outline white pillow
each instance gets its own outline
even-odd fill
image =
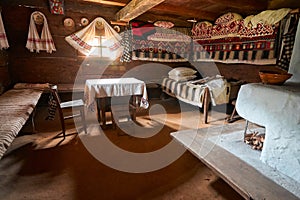
[[[185,67],[178,67],[176,68],[175,68],[168,72],[168,75],[171,76],[189,76],[193,75],[197,73],[197,71],[191,68]]]
[[[197,76],[196,75],[193,75],[189,76],[169,76],[169,78],[179,82],[187,81],[195,79]]]

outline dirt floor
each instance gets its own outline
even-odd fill
[[[171,143],[172,139],[170,133],[178,130],[195,126],[195,120],[200,121],[194,114],[195,107],[185,107],[184,116],[178,107],[178,103],[172,99],[152,102],[149,104],[154,107],[148,112],[140,112],[137,118],[139,126],[148,128],[143,130],[156,130],[154,135],[147,137],[148,132],[138,129],[130,129],[135,131],[133,135],[127,134],[126,129],[112,129],[110,123],[100,134],[96,131],[102,128],[97,124],[90,122],[87,135],[79,130],[79,134],[72,134],[64,140],[60,138],[54,138],[60,131],[59,121],[57,119],[53,121],[45,120],[47,113],[47,107],[43,104],[38,106],[35,121],[37,133],[31,133],[31,127],[29,123],[14,141],[5,155],[0,161],[0,199],[12,200],[19,199],[75,199],[128,200],[139,199],[176,200],[207,199],[228,200],[243,199],[239,194],[190,153],[186,151],[178,158],[168,164],[162,164],[174,155],[170,154],[158,156],[161,166],[167,165],[156,170],[136,173],[121,170],[98,158],[87,145],[86,141],[94,137],[95,141],[100,138],[97,148],[101,155],[111,156],[118,166],[145,166],[145,169],[152,164],[151,161],[127,158],[118,158],[110,148],[106,148],[106,144],[101,141],[107,138],[110,143],[126,152],[130,152],[139,155],[156,152]],[[209,125],[198,123],[199,128],[224,123],[225,114],[221,113],[215,116],[211,116]],[[68,133],[77,132],[72,121],[68,126]],[[126,126],[133,127],[132,122],[122,122]],[[173,144],[175,149],[182,148],[179,143]],[[161,112],[161,107],[165,108],[166,112]],[[197,111],[201,119],[202,114]],[[140,136],[135,138],[134,134]]]

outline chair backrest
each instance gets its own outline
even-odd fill
[[[54,86],[50,86],[52,87],[50,88],[53,99],[59,104],[61,103],[61,100],[58,93],[57,86],[58,85],[52,85]]]
[[[62,129],[65,133],[66,128],[65,130],[64,117],[63,111],[60,104],[61,102],[57,89],[57,87],[55,84],[53,87],[52,85],[50,89],[53,100],[56,102],[56,106],[58,110],[61,124]]]

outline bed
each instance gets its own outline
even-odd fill
[[[13,141],[17,136],[19,132],[22,128],[31,115],[33,115],[36,106],[42,94],[46,85],[48,88],[48,84],[25,84],[21,83],[15,85],[14,88],[7,91],[0,95],[0,159],[1,159]]]
[[[204,118],[204,124],[208,123],[207,119],[208,117],[208,110],[210,102],[214,106],[227,103],[229,102],[230,84],[221,76],[218,75],[214,77],[209,77],[185,81],[180,81],[167,77],[164,78],[162,82],[162,90],[167,94],[176,98],[181,101],[198,107],[203,108]]]

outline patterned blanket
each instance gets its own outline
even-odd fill
[[[11,89],[0,96],[0,160],[5,152],[24,125],[33,111],[42,93],[42,90],[30,89]]]
[[[276,64],[277,53],[276,50],[277,48],[276,43],[278,28],[277,26],[269,24],[258,23],[255,27],[247,25],[247,22],[241,18],[234,18],[233,12],[223,16],[216,20],[216,24],[213,25],[208,22],[198,22],[192,30],[194,43],[193,52],[193,61],[213,61],[227,63],[239,63],[262,64]]]
[[[230,87],[226,80],[221,77],[213,77],[209,78],[206,78],[195,81],[179,82],[169,78],[164,78],[162,83],[162,87],[163,91],[170,95],[175,97],[182,101],[190,104],[195,106],[202,107],[204,102],[204,96],[205,88],[209,88],[210,95],[212,104],[214,106],[219,104],[228,103],[229,99]]]
[[[161,62],[186,62],[189,58],[191,54],[191,43],[192,41],[190,37],[178,31],[171,29],[154,27],[154,25],[149,23],[131,22],[132,28],[132,37],[126,39],[130,40],[132,56],[132,60],[156,61]]]

